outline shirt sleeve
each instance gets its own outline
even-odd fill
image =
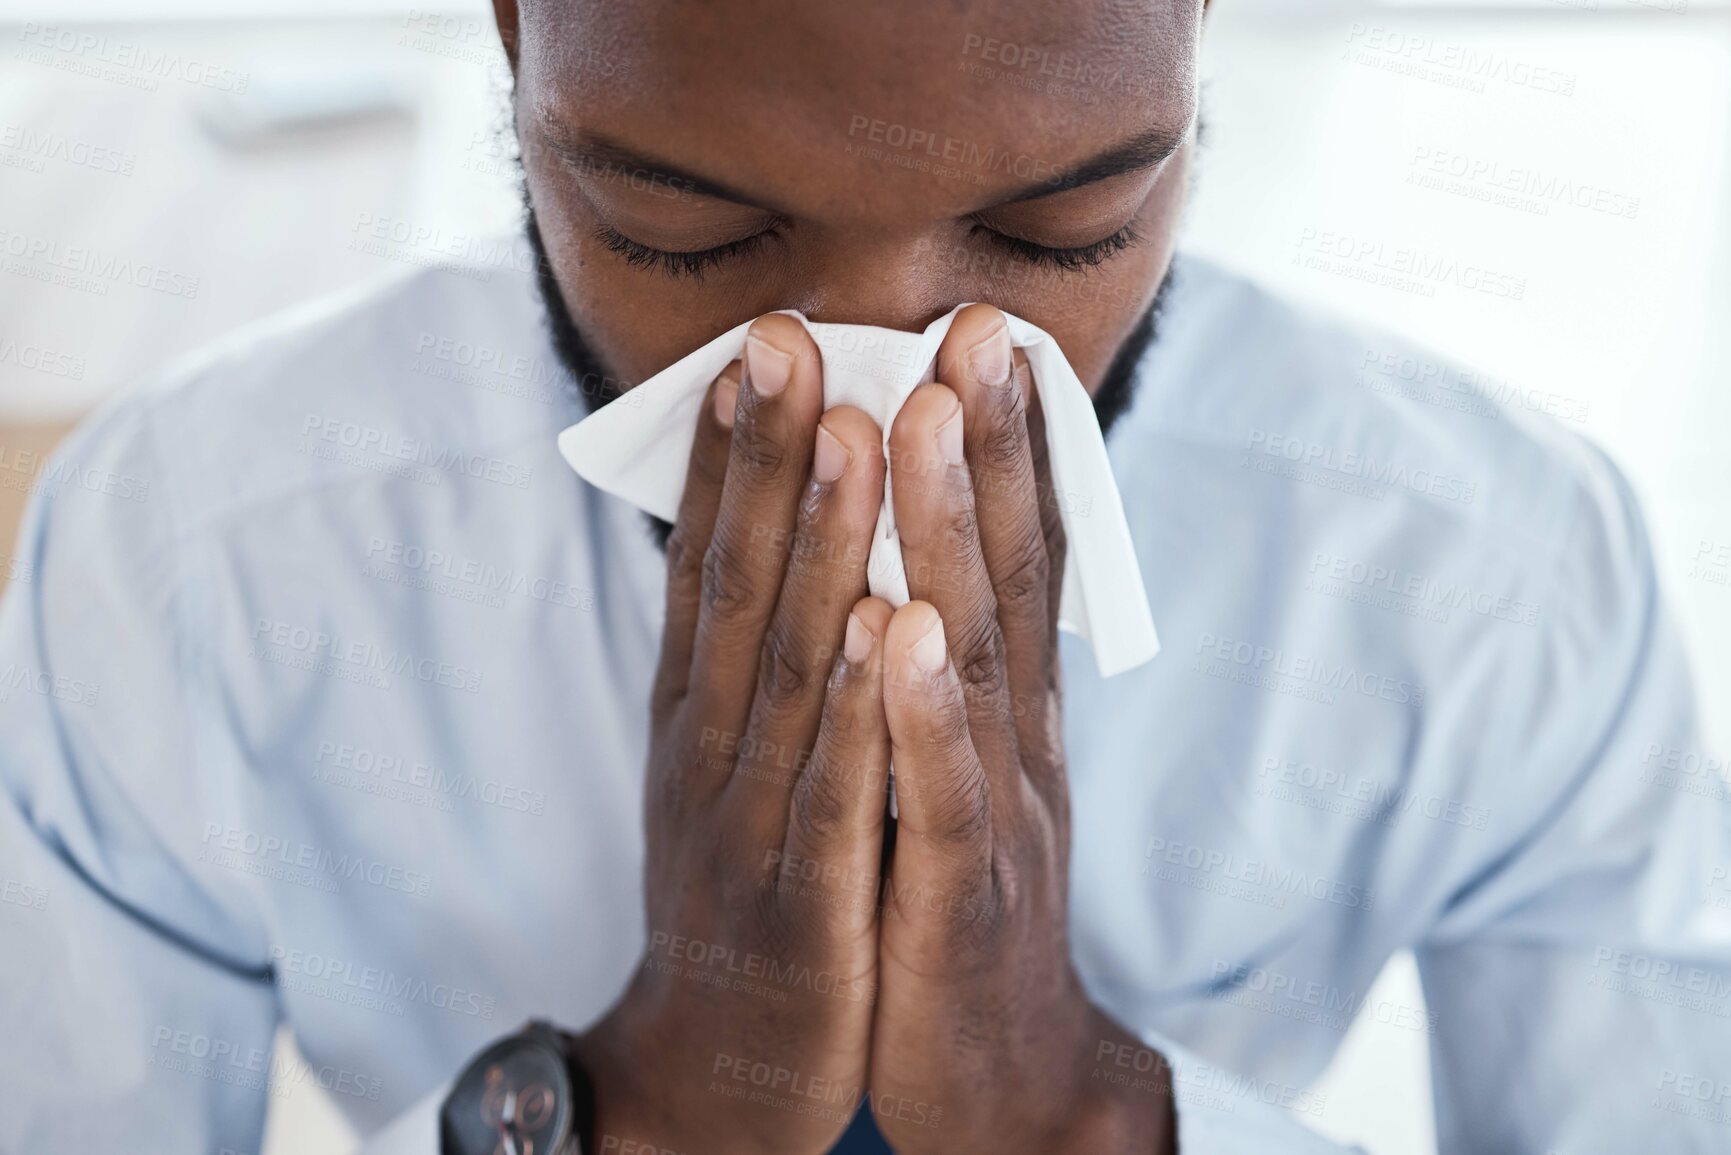
[[[31,495],[25,522],[8,567],[14,579],[0,600],[0,1025],[0,1151],[257,1152],[270,1105],[312,1091],[318,1071],[286,1069],[272,1060],[279,1011],[255,880],[210,854],[209,825],[247,822],[235,796],[240,764],[209,731],[219,688],[209,684],[197,643],[196,537],[177,521],[174,483],[140,406],[128,404],[75,435],[48,461],[6,456],[0,480]],[[436,1098],[409,1112],[366,1151],[429,1155],[436,1151]]]
[[[1599,460],[1581,500],[1565,565],[1545,609],[1551,619],[1531,638],[1531,664],[1517,664],[1503,703],[1513,721],[1504,764],[1485,768],[1525,821],[1519,836],[1463,879],[1418,954],[1433,1024],[1432,1054],[1440,1149],[1592,1152],[1725,1149],[1731,1138],[1731,892],[1723,880],[1731,855],[1731,807],[1719,762],[1700,743],[1686,658],[1662,600],[1634,499],[1611,465]]]
[[[444,1098],[449,1091],[449,1083],[426,1096],[371,1136],[356,1150],[355,1155],[437,1155],[440,1149],[439,1130],[439,1115]]]

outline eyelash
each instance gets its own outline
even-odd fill
[[[601,226],[596,235],[605,248],[622,257],[630,266],[648,269],[659,268],[664,275],[676,279],[685,275],[701,281],[704,272],[733,258],[748,255],[779,235],[773,228],[711,249],[680,252],[656,249],[632,240],[608,226]],[[1140,243],[1142,239],[1131,223],[1105,238],[1080,247],[1058,248],[1041,245],[1003,233],[976,221],[973,232],[985,234],[991,242],[1030,264],[1057,268],[1068,273],[1097,267],[1111,258]]]
[[[602,226],[597,232],[598,238],[606,249],[621,256],[630,266],[649,269],[659,267],[664,274],[673,278],[687,276],[701,280],[705,271],[735,257],[744,256],[760,248],[764,243],[778,235],[773,228],[747,237],[705,250],[677,252],[657,249],[631,240],[610,227]]]
[[[985,233],[989,241],[1031,264],[1055,267],[1067,272],[1080,271],[1098,266],[1113,257],[1140,243],[1142,239],[1131,223],[1101,240],[1083,246],[1071,248],[1056,248],[1033,243],[976,223],[973,231]]]

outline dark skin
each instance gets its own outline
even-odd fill
[[[598,1133],[684,1152],[823,1152],[840,1136],[862,1092],[898,1151],[1173,1151],[1176,1138],[1164,1066],[1134,1091],[1097,1078],[1101,1055],[1136,1039],[1090,1001],[1072,966],[1066,937],[1069,822],[1055,633],[1063,544],[1033,387],[992,304],[965,309],[940,350],[937,376],[896,415],[886,463],[879,429],[857,409],[823,409],[821,357],[787,307],[814,319],[919,329],[963,300],[988,300],[1050,331],[1092,391],[1169,267],[1189,159],[1200,0],[1099,9],[1024,2],[983,9],[919,3],[783,6],[751,0],[613,5],[496,0],[499,23],[515,72],[526,179],[561,294],[599,358],[623,380],[640,380],[736,323],[758,316],[745,355],[712,386],[669,550],[668,617],[654,699],[647,800],[649,953],[615,1008],[575,1043],[597,1093]],[[1093,102],[960,72],[989,37],[1085,63],[1111,82]],[[865,561],[885,475],[891,475],[913,602],[897,610],[866,594]],[[892,757],[900,812],[892,834],[883,809]],[[924,172],[893,161],[931,157]]]

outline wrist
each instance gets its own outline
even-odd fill
[[[721,1108],[724,1101],[715,1098],[709,1069],[700,1056],[707,1053],[665,1024],[691,1020],[692,1012],[669,1009],[650,1018],[629,997],[584,1033],[570,1038],[568,1055],[593,1092],[592,1133],[584,1139],[588,1155],[646,1151],[676,1155],[769,1155],[788,1150],[773,1131],[759,1133]]]
[[[674,1120],[665,1119],[643,1083],[644,1073],[663,1070],[648,1047],[654,1033],[640,1033],[623,1029],[618,1008],[580,1035],[569,1035],[567,1048],[574,1083],[582,1079],[590,1089],[592,1110],[589,1134],[584,1136],[584,1151],[594,1153],[603,1150],[633,1150],[638,1149],[680,1151]]]
[[[1073,1106],[1051,1135],[1051,1149],[1146,1155],[1172,1155],[1176,1150],[1176,1114],[1169,1066],[1164,1056],[1135,1037],[1098,1008],[1090,1006],[1089,1025],[1075,1055]]]

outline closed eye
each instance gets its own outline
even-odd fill
[[[984,234],[989,242],[1032,264],[1054,267],[1066,271],[1079,271],[1095,267],[1141,242],[1143,238],[1136,232],[1133,221],[1101,240],[1077,247],[1052,247],[1029,241],[976,222],[973,232]]]
[[[634,240],[603,224],[595,233],[602,245],[634,267],[657,270],[671,278],[690,277],[701,281],[705,272],[735,258],[743,258],[759,250],[766,243],[780,235],[774,227],[731,242],[701,250],[683,251],[659,249]],[[975,222],[972,232],[984,235],[988,242],[1031,264],[1056,268],[1068,272],[1093,268],[1143,241],[1132,223],[1095,242],[1075,247],[1045,246]]]
[[[673,278],[687,276],[701,280],[705,271],[731,259],[748,255],[778,235],[773,227],[752,235],[711,248],[692,251],[678,251],[658,249],[633,240],[606,225],[597,228],[596,237],[606,249],[619,255],[632,267],[656,269]]]

